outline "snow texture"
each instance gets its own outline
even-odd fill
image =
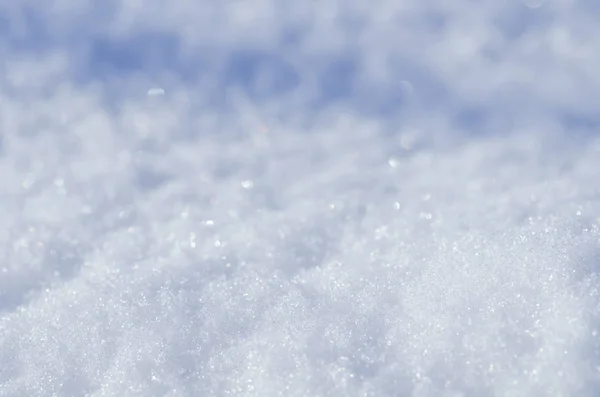
[[[600,172],[600,51],[600,8],[595,0],[508,1],[356,0],[39,1],[7,0],[0,2],[0,258],[0,396],[312,396],[478,397],[483,396],[596,396],[600,388]]]

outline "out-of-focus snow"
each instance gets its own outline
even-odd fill
[[[162,88],[157,87],[149,89],[147,95],[150,96],[160,96],[165,94],[164,90]]]
[[[598,8],[593,1],[391,1],[240,1],[102,2],[65,0],[39,3],[11,1],[0,2],[0,134],[0,258],[0,396],[554,396],[595,396],[600,385],[600,279],[600,177]]]

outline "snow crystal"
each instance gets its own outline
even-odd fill
[[[595,396],[600,386],[600,295],[598,271],[600,264],[600,122],[597,115],[600,58],[597,26],[590,2],[555,2],[531,13],[521,5],[496,2],[353,1],[316,3],[268,0],[250,3],[172,1],[143,5],[63,0],[59,5],[46,1],[24,13],[10,2],[0,2],[0,20],[12,21],[1,31],[3,71],[0,81],[0,208],[0,396],[479,396]],[[159,82],[169,89],[150,88],[154,101],[138,95]],[[556,47],[556,34],[573,45]]]

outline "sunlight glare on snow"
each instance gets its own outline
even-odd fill
[[[600,385],[600,276],[600,123],[597,115],[600,57],[592,2],[521,2],[387,0],[302,2],[271,0],[238,3],[176,0],[169,2],[128,3],[63,0],[20,9],[15,2],[0,2],[1,39],[0,110],[0,257],[0,396],[364,396],[463,397],[597,396]]]

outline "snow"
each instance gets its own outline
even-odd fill
[[[37,3],[9,1],[0,3],[0,132],[0,258],[0,396],[499,396],[595,396],[600,386],[600,187],[600,120],[597,115],[600,60],[596,7],[593,1],[451,2],[405,0],[293,2],[276,0],[240,1],[103,2],[62,0]]]
[[[149,88],[147,95],[150,96],[158,96],[166,94],[162,88],[151,88],[150,90]]]

